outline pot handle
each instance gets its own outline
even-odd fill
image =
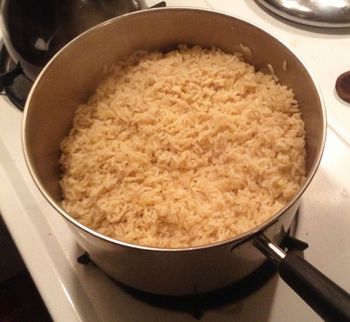
[[[326,321],[350,321],[350,295],[327,277],[303,258],[294,254],[287,254],[264,235],[258,235],[255,239],[254,244],[264,255],[278,267],[279,274],[284,281],[319,315]]]

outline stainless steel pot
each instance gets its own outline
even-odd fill
[[[51,204],[71,227],[79,244],[87,251],[94,262],[110,276],[132,287],[148,292],[170,295],[199,294],[223,287],[244,278],[258,268],[266,259],[257,248],[261,249],[278,262],[285,263],[283,251],[278,250],[269,240],[277,244],[282,240],[294,217],[303,193],[315,174],[320,161],[325,141],[326,129],[326,117],[321,95],[307,69],[288,47],[267,32],[248,22],[220,13],[196,9],[168,8],[151,10],[129,14],[106,22],[81,35],[61,50],[45,68],[36,81],[25,108],[23,128],[23,146],[28,167],[39,189]],[[219,47],[227,52],[241,51],[241,44],[250,48],[253,55],[246,57],[247,61],[255,65],[258,70],[267,69],[267,64],[272,64],[281,82],[293,88],[299,103],[306,129],[307,151],[307,179],[291,202],[265,223],[233,239],[205,246],[182,249],[162,249],[133,245],[106,237],[82,225],[72,218],[60,207],[61,195],[59,184],[60,171],[58,161],[60,153],[59,145],[71,126],[75,109],[91,95],[100,80],[104,78],[103,67],[111,65],[118,59],[138,49],[171,49],[180,43]],[[284,71],[285,61],[289,69]]]

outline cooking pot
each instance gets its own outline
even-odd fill
[[[289,48],[269,33],[252,24],[235,17],[216,12],[189,8],[168,8],[142,11],[115,18],[99,25],[79,36],[62,49],[46,66],[34,84],[25,107],[23,126],[23,144],[26,161],[31,174],[39,189],[49,202],[67,222],[73,231],[77,241],[88,253],[94,263],[116,280],[143,291],[166,295],[186,295],[203,293],[227,286],[249,275],[266,261],[264,254],[277,264],[283,277],[310,304],[324,317],[350,317],[350,299],[348,294],[329,280],[304,260],[284,252],[277,246],[286,234],[296,213],[302,195],[314,176],[320,162],[325,142],[326,128],[325,108],[318,89],[308,70]],[[85,102],[105,75],[103,71],[122,57],[138,49],[153,50],[157,49],[168,50],[176,47],[181,42],[189,45],[214,46],[228,52],[242,51],[241,45],[250,47],[251,55],[246,54],[246,60],[260,70],[267,70],[271,63],[281,83],[293,88],[299,103],[305,125],[307,157],[306,164],[307,178],[291,201],[270,219],[253,229],[232,239],[204,246],[176,249],[155,248],[131,244],[104,236],[79,223],[61,208],[60,172],[59,161],[60,143],[71,127],[74,113],[79,104]]]
[[[101,22],[120,15],[147,8],[144,0],[2,0],[1,7],[1,28],[5,46],[14,62],[19,64],[27,77],[34,80],[41,70],[57,51],[75,37],[84,31]],[[17,76],[16,71],[13,76]],[[68,62],[66,69],[70,64]]]

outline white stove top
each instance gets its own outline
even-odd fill
[[[75,242],[66,223],[48,204],[41,195],[32,181],[25,164],[21,146],[21,124],[22,114],[4,96],[0,98],[0,211],[52,316],[55,321],[108,321],[127,322],[152,321],[177,322],[196,321],[195,317],[187,312],[169,310],[153,306],[135,298],[117,286],[101,271],[92,265],[84,266],[77,263],[76,259],[83,252]],[[183,5],[209,8],[234,14],[257,24],[277,36],[294,50],[310,70],[318,82],[324,98],[328,116],[328,134],[326,147],[319,171],[303,198],[300,212],[298,228],[296,237],[308,242],[311,246],[305,252],[305,257],[328,276],[350,292],[350,216],[348,211],[350,207],[350,105],[338,100],[334,90],[335,79],[343,72],[350,69],[349,51],[350,47],[350,30],[319,30],[296,25],[271,15],[262,9],[256,2],[249,0],[190,0],[167,0],[168,5]],[[320,321],[319,317],[276,275],[261,288],[244,299],[218,308],[206,311],[200,321],[206,322],[243,321]],[[151,5],[158,1],[146,1]]]

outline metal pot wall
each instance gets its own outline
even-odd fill
[[[302,195],[312,179],[320,162],[325,140],[326,126],[325,111],[320,94],[311,76],[301,61],[284,45],[270,34],[251,24],[234,17],[219,13],[195,9],[172,8],[149,10],[122,16],[104,23],[81,35],[60,51],[41,73],[32,90],[25,108],[23,134],[23,143],[26,160],[34,180],[42,193],[73,230],[79,244],[87,251],[94,262],[112,277],[132,287],[153,293],[171,295],[198,294],[226,286],[248,275],[260,266],[266,260],[256,248],[268,251],[276,247],[265,240],[265,236],[277,244],[282,240],[294,217]],[[293,88],[299,103],[306,129],[307,151],[307,179],[291,202],[264,224],[242,235],[227,241],[200,247],[181,249],[161,249],[134,245],[108,238],[82,225],[69,216],[60,206],[61,196],[59,185],[60,170],[58,160],[60,153],[59,144],[71,127],[75,109],[91,95],[100,80],[104,78],[103,67],[111,65],[118,59],[138,49],[152,50],[156,49],[167,50],[173,48],[179,43],[194,44],[205,46],[216,46],[227,52],[241,51],[241,44],[248,45],[252,52],[251,57],[245,57],[259,70],[267,69],[267,64],[272,64],[281,82]],[[285,255],[277,250],[276,261],[281,261]],[[284,70],[285,61],[289,69]],[[70,68],[66,69],[68,63]]]

